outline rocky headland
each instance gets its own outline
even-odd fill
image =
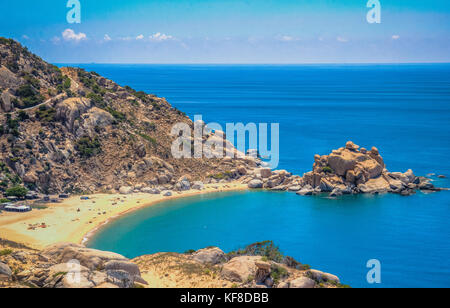
[[[52,245],[42,250],[35,250],[19,244],[0,239],[0,287],[7,288],[137,288],[160,287],[214,288],[337,288],[348,287],[341,284],[339,278],[330,274],[311,269],[289,257],[283,256],[271,242],[256,243],[238,251],[227,254],[217,247],[211,247],[182,254],[176,253],[161,253],[143,256],[130,260],[118,254],[87,248],[81,245],[66,243]]]
[[[252,158],[226,161],[214,158],[190,159],[175,159],[171,153],[171,146],[176,137],[171,135],[171,128],[177,123],[184,123],[193,129],[195,124],[182,112],[173,107],[164,99],[125,86],[121,86],[95,73],[76,68],[59,68],[44,61],[13,40],[0,38],[0,195],[17,195],[18,187],[25,187],[28,191],[44,194],[87,194],[103,192],[130,192],[143,190],[148,192],[157,186],[159,191],[178,190],[202,186],[196,180],[211,183],[232,179],[238,166],[246,168],[254,163]],[[212,138],[217,138],[217,132],[204,135],[201,142],[205,143]],[[187,187],[185,179],[190,182]]]

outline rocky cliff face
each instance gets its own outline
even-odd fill
[[[183,175],[191,181],[207,179],[211,181],[229,179],[239,174],[236,168],[249,166],[246,160],[230,160],[224,163],[216,159],[173,159],[170,148],[175,137],[169,134],[174,123],[185,123],[193,128],[193,122],[181,112],[170,105],[165,99],[134,90],[127,86],[123,87],[97,74],[74,68],[58,68],[43,61],[12,40],[0,39],[0,95],[1,99],[0,120],[0,192],[18,184],[45,193],[118,191],[122,186],[135,187],[166,185],[168,189],[173,189]],[[203,138],[203,143],[209,138],[214,138],[214,133]]]

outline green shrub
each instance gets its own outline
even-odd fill
[[[22,101],[25,107],[31,107],[41,103],[44,101],[44,97],[34,88],[40,88],[39,81],[36,79],[32,77],[28,77],[28,83],[21,86],[16,91],[16,96],[18,96]]]
[[[87,96],[87,98],[91,99],[92,102],[96,107],[103,108],[103,109],[106,108],[106,105],[101,96],[92,92],[90,92]]]
[[[27,82],[30,85],[36,89],[40,89],[41,87],[40,82],[39,80],[35,78],[30,75],[26,75],[24,78]]]
[[[139,137],[140,136],[151,143],[152,145],[156,146],[157,144],[157,143],[156,139],[149,136],[145,134],[139,133]]]
[[[20,121],[24,121],[28,119],[29,119],[29,117],[27,113],[25,111],[21,110],[18,113],[18,118]]]
[[[56,119],[56,109],[54,108],[49,108],[43,105],[39,107],[35,114],[35,117],[41,121],[41,122],[46,123],[54,122]]]
[[[68,273],[66,272],[57,272],[59,273],[55,273],[53,276],[53,278],[56,278],[60,276],[64,276]]]
[[[135,96],[143,101],[145,101],[147,98],[147,94],[145,92],[141,91],[137,92],[132,93],[135,95],[133,96]]]
[[[282,279],[288,276],[289,274],[287,270],[284,267],[274,264],[271,267],[271,272],[270,276],[271,276],[275,284],[279,282]]]
[[[26,84],[21,86],[16,90],[16,96],[23,98],[34,96],[36,93],[36,92],[30,84]]]
[[[323,172],[328,173],[334,173],[334,171],[331,167],[327,166],[325,167],[323,167]]]
[[[71,81],[69,77],[65,76],[63,78],[63,84],[62,82],[63,87],[65,90],[70,89],[71,85]]]
[[[211,175],[208,176],[211,178],[213,178],[217,180],[228,179],[233,178],[233,173],[229,171],[226,171],[224,172]]]
[[[117,120],[123,122],[121,121],[126,121],[126,116],[125,114],[118,111],[110,107],[106,107],[106,111],[107,111]]]
[[[101,144],[97,137],[93,139],[89,137],[81,137],[77,142],[75,146],[75,148],[79,153],[82,157],[86,157],[86,158],[99,154],[101,151]]]
[[[25,187],[19,186],[15,186],[6,190],[5,195],[11,197],[9,196],[14,196],[20,198],[24,198],[28,192],[28,191]]]
[[[22,100],[23,103],[26,108],[35,106],[40,104],[44,102],[44,97],[40,94],[36,94],[36,95],[24,98]]]
[[[249,245],[243,249],[238,250],[230,253],[228,255],[230,258],[241,255],[260,256],[265,257],[265,259],[277,262],[282,262],[284,258],[278,247],[274,245],[273,241],[266,241],[262,242],[259,242]]]
[[[10,249],[2,249],[4,250],[0,250],[0,256],[6,256],[12,254],[13,251]]]

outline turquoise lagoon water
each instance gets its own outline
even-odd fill
[[[206,122],[257,122],[280,122],[280,167],[301,175],[311,169],[314,154],[325,154],[351,140],[364,147],[378,146],[390,171],[405,171],[411,167],[418,176],[433,173],[450,176],[450,64],[424,65],[343,65],[280,66],[154,65],[79,65],[97,72],[119,83],[165,97],[175,106],[189,115],[201,114]],[[260,240],[274,240],[284,252],[315,268],[331,272],[341,277],[343,282],[358,287],[375,287],[366,282],[366,262],[370,259],[379,259],[382,267],[382,287],[419,287],[450,286],[450,192],[427,195],[421,194],[406,198],[394,195],[345,197],[335,200],[319,197],[300,197],[290,193],[252,192],[239,192],[196,197],[169,202],[128,215],[110,224],[95,236],[89,246],[116,251],[130,257],[161,251],[182,251],[216,245],[227,251]],[[449,187],[449,179],[434,180],[436,185]]]

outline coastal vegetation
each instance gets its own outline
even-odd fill
[[[280,251],[279,247],[275,245],[273,241],[265,241],[261,242],[257,242],[255,243],[231,252],[227,254],[227,258],[231,259],[238,256],[261,256],[263,261],[272,261],[284,264],[289,267],[299,269],[306,270],[310,268],[308,264],[302,264],[291,257],[285,255]]]
[[[97,154],[101,152],[101,144],[97,137],[93,139],[87,136],[80,138],[75,145],[75,149],[78,151],[81,156],[87,158]]]
[[[42,123],[46,124],[54,122],[56,118],[55,119],[56,113],[56,109],[54,108],[50,108],[46,106],[43,105],[38,108],[38,109],[35,113],[35,117]]]
[[[20,198],[24,198],[28,192],[28,191],[25,187],[19,186],[15,186],[10,188],[5,191],[5,195],[9,197],[14,196]]]

